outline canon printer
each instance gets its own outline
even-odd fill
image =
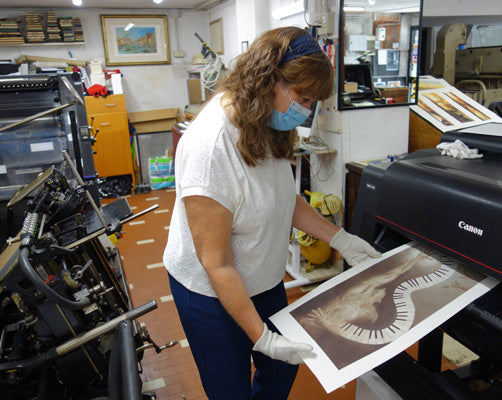
[[[365,166],[363,171],[350,232],[361,237],[383,252],[413,240],[445,254],[469,267],[502,281],[502,124],[490,123],[443,134],[441,142],[460,140],[470,148],[477,148],[484,157],[477,159],[460,159],[443,155],[435,148],[415,151],[399,161]],[[502,284],[498,286],[468,306],[427,337],[419,344],[419,363],[404,353],[375,369],[404,399],[502,399]],[[468,366],[454,371],[440,372],[442,332],[446,332],[478,355],[479,359]],[[476,388],[473,381],[488,383]]]

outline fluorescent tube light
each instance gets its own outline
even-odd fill
[[[304,12],[304,2],[302,1],[297,1],[297,2],[289,4],[285,6],[279,8],[272,11],[272,15],[275,20],[278,20],[284,18]]]
[[[392,11],[398,13],[417,13],[420,11],[420,7],[418,6],[416,7],[409,7],[393,9]]]
[[[343,10],[346,12],[360,12],[365,11],[365,8],[361,6],[344,6]]]

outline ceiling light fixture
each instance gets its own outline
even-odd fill
[[[82,6],[83,3],[82,0],[72,0],[73,5],[78,6]]]
[[[275,20],[277,20],[298,14],[304,12],[304,2],[302,1],[297,1],[297,2],[281,7],[272,11],[272,15]]]
[[[343,9],[346,12],[360,12],[365,11],[365,8],[361,6],[344,6]]]
[[[368,4],[372,6],[375,5],[376,1],[374,0],[368,0]]]
[[[155,4],[159,4],[163,2],[163,0],[153,0],[153,1]]]

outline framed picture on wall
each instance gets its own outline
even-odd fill
[[[218,19],[210,22],[209,26],[210,34],[210,42],[212,50],[216,53],[220,55],[224,54],[223,26],[223,22],[222,17]]]
[[[170,57],[167,24],[167,17],[164,15],[101,15],[102,30],[106,61],[107,66],[131,65],[170,64]]]

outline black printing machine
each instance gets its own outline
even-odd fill
[[[476,129],[470,128],[468,134],[461,131],[442,134],[442,142],[461,140],[470,148],[477,148],[484,157],[479,159],[458,159],[443,155],[435,148],[415,151],[398,162],[370,165],[364,168],[350,232],[361,237],[383,252],[413,240],[419,242],[487,275],[502,281],[502,259],[500,247],[502,243],[502,136],[475,133]],[[397,391],[403,399],[502,399],[502,284],[498,286],[471,304],[419,342],[418,363],[404,352],[374,370]],[[478,355],[479,359],[465,367],[440,373],[442,342],[442,331],[447,333]],[[494,131],[502,132],[502,124],[493,124]],[[472,389],[481,381],[483,390]]]

